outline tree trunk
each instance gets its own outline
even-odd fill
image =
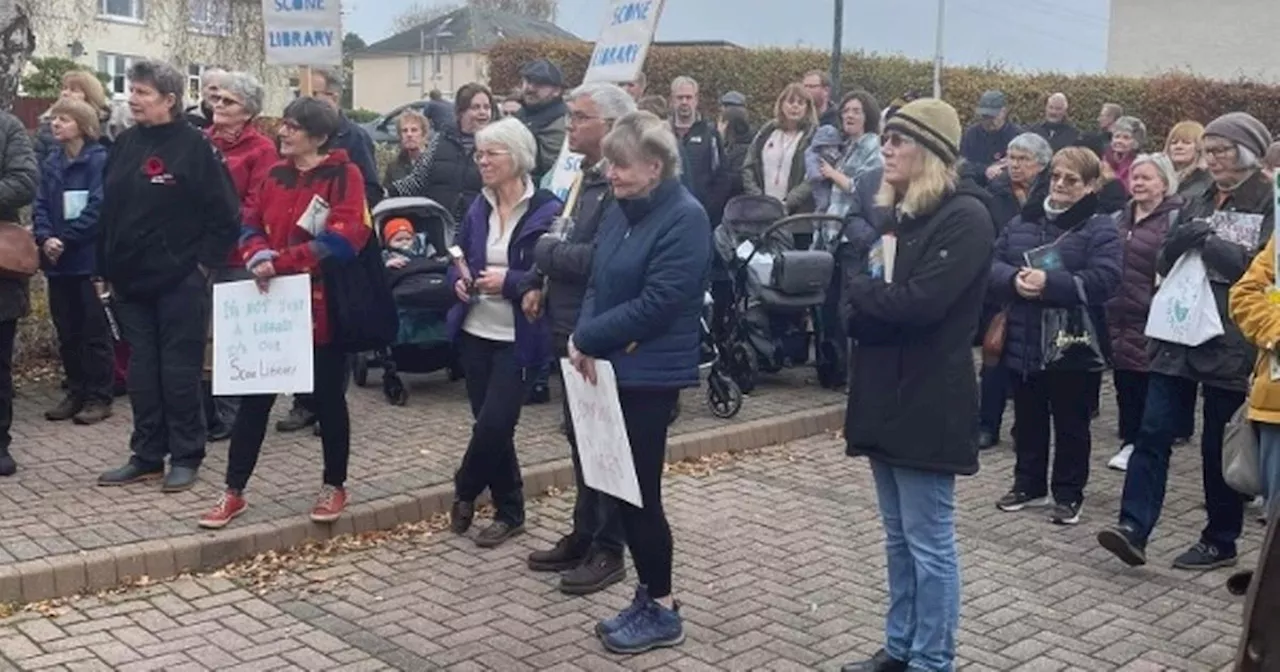
[[[0,0],[0,109],[10,112],[17,97],[23,71],[35,48],[35,36],[32,28],[26,0]]]

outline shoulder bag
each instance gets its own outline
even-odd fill
[[[0,278],[24,280],[33,276],[39,269],[39,253],[33,236],[30,230],[16,223],[10,222],[0,222]]]

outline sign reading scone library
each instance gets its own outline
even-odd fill
[[[263,0],[265,58],[267,65],[282,66],[334,66],[342,64],[341,0]]]
[[[584,83],[597,82],[623,83],[633,81],[642,69],[664,5],[664,0],[615,0],[611,5],[604,26],[596,43],[584,77]]]

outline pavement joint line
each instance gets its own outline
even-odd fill
[[[90,581],[90,589],[58,590],[78,583],[55,580],[58,575],[86,572],[86,551],[0,565],[0,605],[21,605],[93,593],[97,590],[144,586],[195,571],[210,571],[263,552],[287,550],[308,539],[323,540],[364,531],[383,531],[405,523],[419,522],[449,511],[452,500],[451,482],[390,495],[354,505],[337,523],[327,526],[311,523],[301,513],[295,519],[259,522],[156,540],[136,542],[106,548],[116,580],[108,587]],[[668,462],[694,460],[715,454],[749,451],[836,431],[843,426],[845,404],[835,403],[673,436],[668,440]],[[566,489],[574,485],[572,462],[568,456],[523,470],[525,496],[536,497],[553,488]],[[416,501],[416,506],[406,506],[407,498]],[[360,517],[360,529],[355,528],[355,517]],[[487,502],[487,495],[476,503]],[[158,574],[148,573],[154,566]]]

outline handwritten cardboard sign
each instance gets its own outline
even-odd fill
[[[253,280],[215,284],[213,295],[213,357],[212,376],[213,394],[220,396],[313,392],[313,347],[310,276],[290,275],[273,279],[266,294],[261,293]]]
[[[265,60],[268,65],[283,66],[321,66],[342,64],[341,0],[262,0],[262,13],[264,25]]]
[[[596,360],[596,384],[592,385],[564,358],[561,362],[565,391],[572,420],[585,482],[590,487],[642,508],[643,504],[629,442],[619,401],[616,378],[611,364],[606,360]]]

